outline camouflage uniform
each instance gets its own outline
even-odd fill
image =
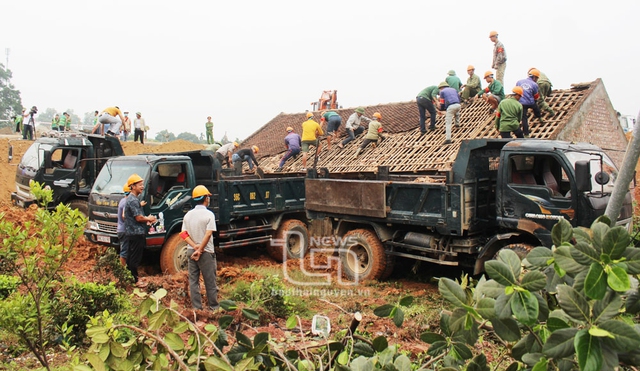
[[[493,57],[492,68],[496,70],[496,80],[497,80],[504,84],[504,74],[506,69],[506,65],[507,57],[505,49],[503,43],[497,40],[496,40],[493,53]]]
[[[548,104],[545,100],[551,93],[552,89],[552,84],[548,78],[544,73],[540,72],[540,76],[537,82],[539,89],[539,98],[535,101],[540,109],[548,112],[552,115],[556,114],[555,113]]]

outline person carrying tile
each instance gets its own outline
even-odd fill
[[[435,130],[436,126],[436,110],[435,106],[439,92],[438,86],[434,85],[426,88],[419,92],[416,98],[416,102],[418,107],[420,118],[420,129],[422,135],[426,133],[425,123],[426,117],[426,112],[429,112],[430,116],[430,123],[429,130]]]

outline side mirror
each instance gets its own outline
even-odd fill
[[[591,181],[590,166],[589,161],[577,161],[575,165],[576,184],[578,192],[591,191]]]
[[[44,151],[44,167],[47,169],[49,169],[53,167],[51,157],[51,151]]]

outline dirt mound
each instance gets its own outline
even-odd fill
[[[180,152],[194,150],[202,150],[207,146],[183,140],[176,140],[165,143],[159,143],[155,142],[144,144],[144,145],[137,142],[122,142],[122,144],[125,154],[130,155],[134,155],[142,153],[165,153]]]

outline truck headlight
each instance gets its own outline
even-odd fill
[[[99,230],[99,227],[97,222],[93,221],[89,221],[87,224],[88,228],[92,230]]]

